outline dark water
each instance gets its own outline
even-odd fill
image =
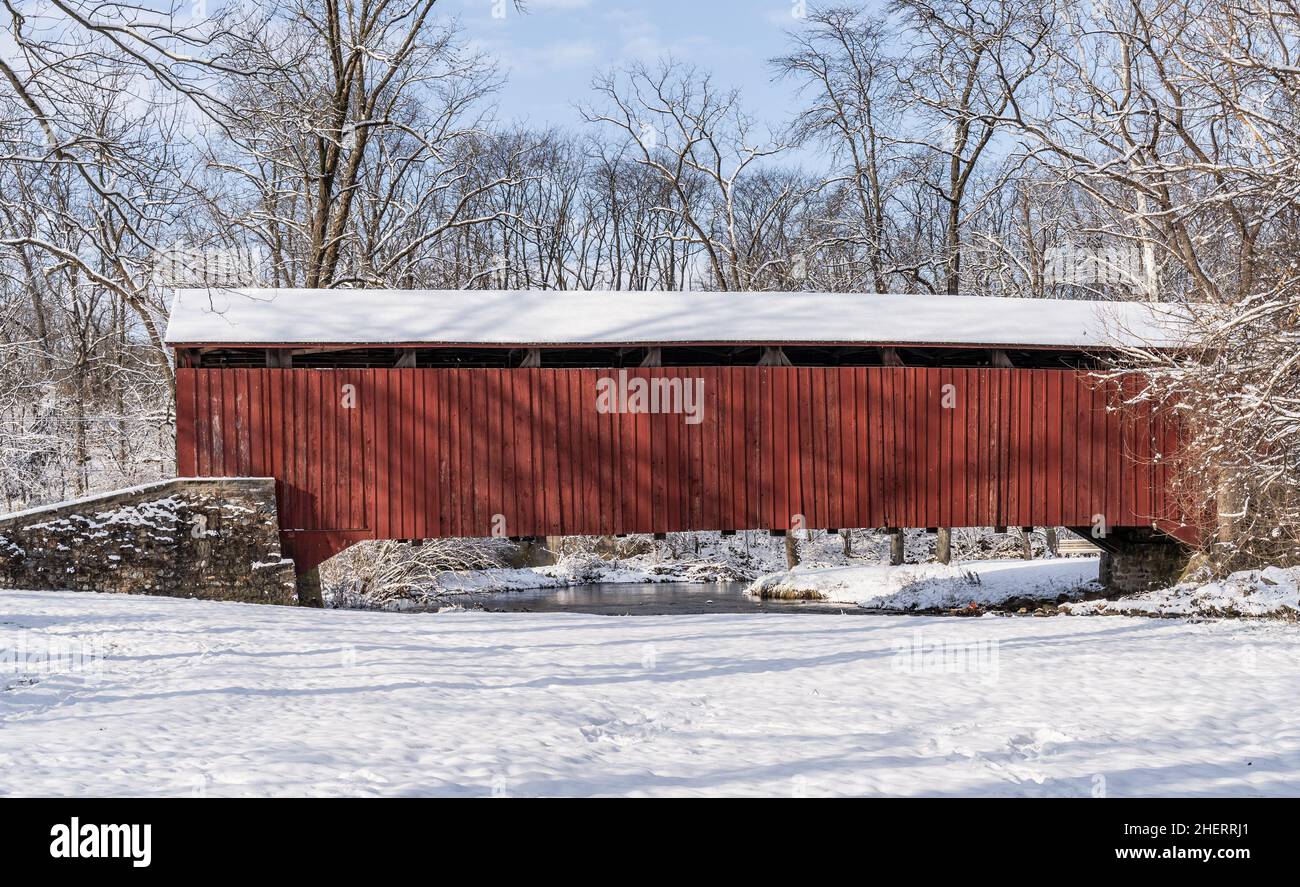
[[[808,601],[762,600],[744,594],[745,582],[725,582],[721,583],[615,583],[456,596],[453,600],[460,605],[502,612],[570,612],[604,615],[680,615],[684,614],[777,612],[784,613],[868,613],[857,606]]]

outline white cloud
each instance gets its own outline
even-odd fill
[[[515,76],[527,77],[529,72],[580,69],[590,69],[600,56],[598,47],[587,39],[557,40],[537,46],[522,46],[510,40],[492,39],[476,39],[471,42],[475,49],[488,53],[503,66],[511,70]]]

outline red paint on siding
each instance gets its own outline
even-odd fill
[[[181,369],[177,371],[178,464],[183,473],[203,476],[274,475],[285,532],[333,532],[338,539],[491,535],[498,514],[511,536],[791,527],[792,515],[803,514],[809,527],[1046,525],[1089,526],[1101,514],[1112,528],[1178,520],[1167,461],[1177,444],[1177,428],[1146,405],[1116,410],[1118,393],[1135,391],[1132,381],[1101,383],[1086,373],[1065,370],[757,367],[636,369],[628,378],[705,378],[705,421],[687,425],[684,414],[602,415],[595,410],[596,380],[607,371],[588,369],[403,369],[377,370]],[[355,386],[355,409],[346,408],[345,385]]]

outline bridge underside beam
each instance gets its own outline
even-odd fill
[[[361,530],[336,531],[332,530],[312,531],[281,531],[281,544],[286,556],[293,560],[297,571],[300,576],[314,570],[322,563],[340,553],[358,542],[375,539],[375,534],[369,531]]]

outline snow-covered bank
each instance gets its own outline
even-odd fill
[[[1300,617],[1300,567],[1284,568],[1270,567],[1262,570],[1234,572],[1222,580],[1199,583],[1188,583],[1116,600],[1097,600],[1064,604],[1061,611],[1076,615],[1121,614],[1168,616],[1219,616],[1274,617],[1294,620]]]
[[[1300,708],[1286,704],[1300,678],[1300,632],[1293,624],[1135,619],[1018,619],[780,615],[617,618],[566,614],[396,614],[300,609],[79,593],[0,592],[0,649],[28,651],[25,659],[8,658],[0,688],[0,793],[15,795],[733,795],[914,794],[947,795],[1294,795],[1300,792]],[[46,668],[35,652],[79,646],[103,654],[73,669]]]
[[[404,611],[436,608],[454,604],[459,596],[600,584],[693,583],[749,580],[753,576],[724,562],[679,562],[651,563],[644,560],[605,559],[588,555],[571,555],[550,566],[518,568],[503,567],[475,570],[438,572],[433,575],[427,587],[408,589],[403,595],[384,598],[354,594],[345,589],[331,589],[326,596],[327,606],[334,608]]]
[[[558,562],[552,566],[516,568],[501,565],[499,552],[468,558],[473,568],[447,569],[427,547],[416,553],[394,543],[379,543],[380,549],[357,546],[324,568],[326,605],[337,608],[397,610],[431,609],[454,602],[457,596],[593,584],[746,581],[786,569],[785,542],[762,531],[743,531],[727,537],[718,532],[672,533],[660,541],[643,534],[614,540],[597,537],[574,537],[564,540]],[[890,536],[872,530],[852,530],[848,545],[840,534],[816,531],[796,543],[804,569],[881,564],[889,558]],[[991,529],[970,528],[953,531],[953,555],[962,561],[1019,557],[1022,543],[1018,534],[993,533]],[[904,536],[908,563],[921,564],[935,560],[935,535],[911,529]],[[1031,548],[1039,558],[1047,552],[1042,532],[1031,536]],[[404,561],[413,569],[392,569]],[[380,563],[391,565],[376,571]]]
[[[797,598],[854,604],[866,608],[886,610],[926,610],[999,605],[1015,599],[1055,601],[1063,595],[1077,595],[1097,590],[1098,562],[1094,557],[1030,561],[1020,560],[973,561],[960,564],[910,564],[898,566],[862,566],[827,568],[803,568],[765,576],[752,583],[749,592],[761,597]]]

